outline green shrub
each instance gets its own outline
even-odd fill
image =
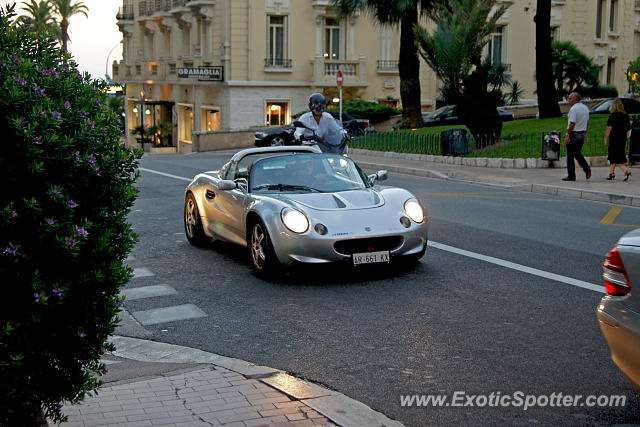
[[[344,104],[343,109],[345,113],[349,114],[355,118],[362,119],[367,119],[372,123],[378,123],[386,120],[395,115],[401,114],[402,110],[383,104],[361,100],[349,101]]]
[[[0,9],[0,148],[0,179],[3,189],[0,195],[0,281],[5,289],[0,304],[0,425],[35,425],[43,414],[57,422],[65,418],[61,411],[62,401],[77,402],[100,385],[95,375],[107,370],[99,361],[102,354],[114,348],[106,341],[116,325],[120,303],[119,288],[131,278],[131,270],[122,264],[137,238],[125,220],[137,194],[134,184],[140,151],[133,153],[121,143],[117,116],[107,108],[104,84],[78,72],[75,64],[50,36],[32,33],[27,26],[14,24],[15,14],[12,7]]]
[[[604,85],[606,86],[600,86],[591,88],[579,89],[578,90],[583,96],[591,98],[610,98],[618,96],[618,89],[614,86],[610,86]]]

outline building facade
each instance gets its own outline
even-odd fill
[[[640,0],[551,0],[551,21],[552,37],[557,40],[571,41],[599,67],[599,84],[615,86],[621,96],[628,92],[626,72],[629,63],[640,56]],[[535,28],[536,0],[501,1],[510,7],[499,22],[499,26],[487,48],[492,60],[507,64],[514,80],[518,80],[525,87],[526,97],[535,100]]]
[[[399,28],[378,25],[365,13],[342,19],[331,9],[332,0],[125,0],[117,16],[119,28],[123,35],[123,59],[113,63],[113,79],[126,84],[127,116],[130,141],[136,141],[130,132],[137,127],[157,126],[156,143],[177,147],[190,143],[193,131],[211,132],[290,123],[293,114],[306,110],[308,95],[319,90],[331,101],[337,94],[336,75],[339,68],[344,73],[344,99],[363,99],[400,106],[398,66]],[[601,83],[616,86],[621,94],[627,91],[626,66],[640,54],[640,0],[552,0],[552,35],[559,40],[571,40],[599,66]],[[525,89],[524,98],[535,101],[535,0],[498,0],[509,6],[485,51],[493,60],[506,64],[512,75]],[[433,109],[441,84],[426,64],[421,62],[421,100],[425,110]]]

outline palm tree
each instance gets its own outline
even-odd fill
[[[18,17],[18,20],[29,25],[36,31],[40,31],[44,29],[51,31],[54,35],[58,36],[57,24],[54,18],[51,14],[51,5],[49,0],[39,0],[37,3],[36,0],[30,0],[30,2],[23,2],[22,8],[28,15],[22,15]]]
[[[68,30],[69,24],[69,19],[74,15],[79,14],[83,14],[88,17],[87,13],[88,9],[84,3],[80,1],[72,3],[73,0],[50,0],[53,6],[60,19],[59,25],[60,27],[60,37],[63,50],[67,52],[67,45],[70,39]]]
[[[552,63],[551,34],[550,22],[551,16],[551,0],[537,0],[537,8],[534,20],[536,24],[536,78],[539,114],[540,118],[561,117],[561,112],[557,100],[557,94],[554,85]]]
[[[344,16],[359,10],[367,11],[381,24],[400,25],[400,42],[399,65],[400,91],[403,109],[403,115],[401,127],[406,128],[423,127],[423,120],[421,114],[421,96],[419,74],[419,60],[413,30],[418,23],[418,18],[421,13],[428,10],[432,7],[433,0],[333,0],[333,3]]]
[[[416,43],[423,58],[444,84],[447,93],[451,100],[444,100],[450,103],[455,102],[457,97],[461,96],[463,80],[470,72],[472,65],[481,63],[480,59],[484,46],[488,43],[491,33],[495,31],[497,22],[506,10],[504,6],[497,8],[492,15],[491,12],[497,0],[449,0],[447,4],[437,3],[428,16],[437,24],[435,29],[431,35],[427,29],[419,26],[415,28]]]

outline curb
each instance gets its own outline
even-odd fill
[[[207,352],[193,348],[141,339],[121,336],[113,336],[109,339],[116,347],[115,356],[146,362],[189,363],[208,363],[232,371],[244,376],[248,379],[255,379],[283,393],[293,399],[301,402],[318,412],[334,423],[344,427],[379,426],[402,427],[401,423],[390,419],[383,414],[372,409],[364,404],[338,392],[330,390],[317,384],[297,378],[282,371],[269,367],[256,365],[239,359],[231,358]]]
[[[491,183],[485,182],[460,179],[446,175],[440,172],[427,169],[418,169],[394,165],[388,165],[358,161],[358,165],[365,169],[378,170],[383,169],[392,172],[424,177],[448,180],[458,182],[462,182],[522,191],[549,195],[553,195],[570,198],[609,203],[636,207],[640,207],[640,196],[633,196],[590,190],[585,190],[566,187],[542,184],[519,184],[515,185]]]
[[[550,168],[552,162],[554,168],[566,168],[566,156],[557,161],[550,161],[537,158],[496,158],[474,157],[464,157],[432,155],[409,153],[385,152],[372,150],[352,148],[350,152],[357,155],[359,154],[374,157],[381,157],[391,159],[413,160],[456,165],[478,167],[512,169],[533,169]],[[594,157],[585,157],[588,163],[592,167],[607,166],[607,160],[605,156],[596,156]]]

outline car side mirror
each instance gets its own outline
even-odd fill
[[[370,184],[373,185],[375,181],[382,181],[387,179],[388,177],[388,172],[385,170],[381,170],[374,174],[368,175],[368,179]]]
[[[306,126],[300,121],[294,121],[293,124],[295,127],[306,128]]]
[[[239,186],[238,185],[235,181],[229,180],[223,180],[219,181],[218,186],[219,190],[223,191],[227,191],[235,189]]]

